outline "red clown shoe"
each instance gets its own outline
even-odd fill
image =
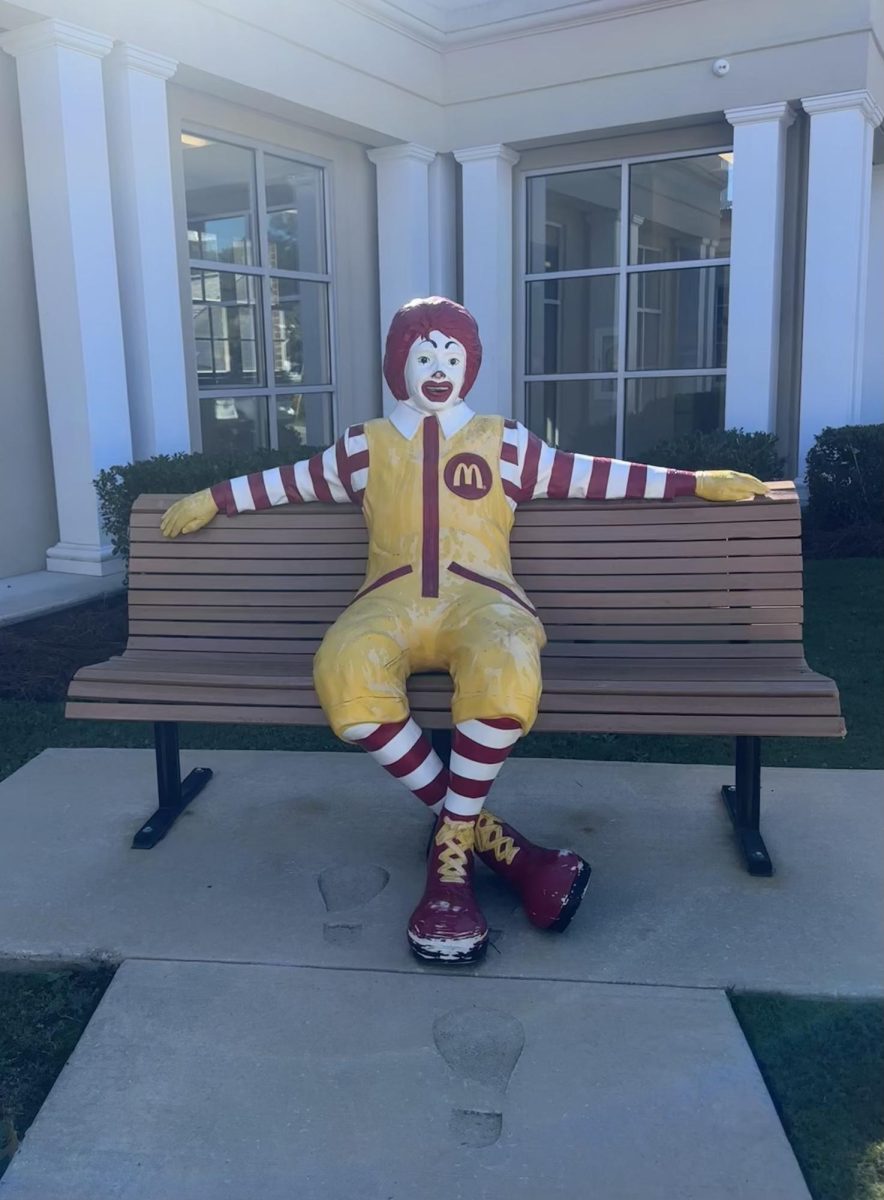
[[[407,935],[412,952],[423,960],[457,964],[473,963],[484,957],[488,941],[488,926],[476,902],[472,889],[476,820],[459,817],[442,810],[430,846],[426,889],[408,924]]]
[[[580,905],[589,883],[591,868],[576,852],[543,848],[532,843],[511,826],[502,822],[484,809],[476,820],[475,853],[484,863],[513,886],[519,895],[529,920],[538,928],[560,932],[566,928]]]

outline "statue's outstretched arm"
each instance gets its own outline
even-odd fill
[[[506,424],[502,450],[502,470],[505,492],[517,504],[533,499],[671,499],[679,496],[694,495],[706,500],[740,500],[767,493],[766,485],[753,476],[733,471],[683,471],[558,450],[548,445],[518,422],[511,421]]]
[[[178,501],[167,510],[161,521],[161,530],[168,537],[194,532],[208,524],[219,511],[228,515],[265,509],[278,505],[315,501],[325,503],[361,503],[368,475],[368,451],[363,426],[351,426],[334,445],[307,460],[227,480]]]

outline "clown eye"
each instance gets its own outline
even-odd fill
[[[458,365],[460,360],[455,357],[453,357],[449,359],[449,364],[453,366]]]
[[[426,364],[430,361],[429,356],[425,355],[418,356],[418,362],[421,364]]]

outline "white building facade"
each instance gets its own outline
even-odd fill
[[[92,481],[101,468],[163,453],[325,445],[345,426],[390,408],[381,383],[381,340],[394,309],[414,295],[444,294],[465,302],[479,321],[486,357],[470,402],[477,410],[517,417],[562,448],[646,460],[655,444],[693,431],[736,426],[774,432],[794,476],[823,426],[881,421],[884,387],[884,2],[869,0],[810,5],[802,0],[446,0],[256,0],[246,9],[230,0],[51,0],[0,2],[0,410],[2,429],[0,579],[42,571],[109,579],[119,572],[100,522]]]

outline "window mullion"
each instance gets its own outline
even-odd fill
[[[625,382],[628,312],[627,273],[630,225],[629,200],[629,165],[624,162],[621,166],[621,179],[619,259],[618,303],[617,326],[617,382],[615,444],[615,456],[624,458],[626,386]]]
[[[278,449],[278,431],[275,416],[275,364],[273,350],[272,304],[269,270],[268,251],[269,244],[266,208],[266,185],[263,150],[255,150],[256,183],[256,215],[258,235],[256,259],[261,269],[261,316],[263,339],[263,352],[265,371],[265,383],[269,393],[266,398],[267,408],[267,425],[270,449]]]

